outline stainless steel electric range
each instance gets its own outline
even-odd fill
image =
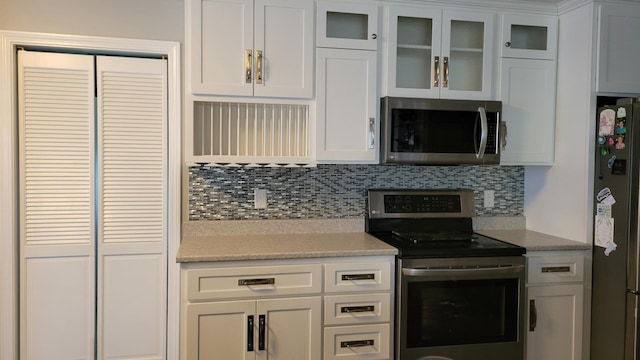
[[[442,360],[503,359],[516,360],[524,358],[524,314],[525,248],[474,233],[472,223],[475,212],[473,190],[369,190],[366,231],[398,249],[396,276],[396,293],[395,360]]]

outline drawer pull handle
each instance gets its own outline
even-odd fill
[[[373,346],[374,344],[374,340],[372,339],[368,339],[370,340],[362,340],[346,341],[342,341],[341,344],[341,348],[362,347],[369,346]]]
[[[261,285],[274,285],[275,283],[275,278],[263,278],[261,279],[244,279],[238,280],[238,286],[242,286]]]
[[[571,267],[569,266],[556,266],[554,267],[542,267],[541,269],[542,273],[554,273],[569,272],[571,271]]]
[[[342,275],[341,277],[342,281],[357,280],[374,280],[375,278],[375,274],[371,273],[372,274],[352,274]]]
[[[369,306],[345,306],[341,308],[341,313],[352,313],[367,312],[371,312],[375,311],[375,306],[371,305],[367,305]]]

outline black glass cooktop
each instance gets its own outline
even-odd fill
[[[397,248],[399,257],[404,258],[418,257],[425,258],[460,257],[479,257],[502,256],[517,256],[522,255],[526,252],[525,248],[475,233],[471,233],[466,239],[458,238],[454,239],[438,238],[430,236],[426,238],[404,237],[392,232],[383,232],[381,233],[372,233],[373,236]]]

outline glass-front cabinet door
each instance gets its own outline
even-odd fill
[[[388,35],[386,72],[387,76],[385,89],[386,95],[393,96],[434,98],[491,100],[493,95],[491,85],[491,56],[493,47],[494,13],[475,13],[445,10],[389,6],[387,19]]]
[[[388,40],[386,68],[387,78],[387,95],[402,97],[416,97],[439,98],[438,78],[440,74],[439,53],[441,46],[441,10],[392,6],[387,8],[388,14]]]
[[[558,20],[556,16],[541,16],[523,15],[505,14],[502,18],[502,38],[501,57],[555,60],[557,52],[558,32]]]
[[[316,47],[340,48],[370,50],[377,50],[378,46],[378,6],[367,4],[356,4],[331,1],[318,1],[317,6],[317,24]]]

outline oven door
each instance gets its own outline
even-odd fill
[[[397,359],[443,360],[502,359],[516,360],[524,358],[523,332],[524,328],[524,279],[525,257],[511,257],[432,259],[399,259],[398,264],[399,268],[398,295],[398,320],[396,332]]]

